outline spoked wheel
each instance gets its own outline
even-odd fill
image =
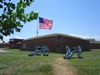
[[[49,52],[49,50],[48,46],[44,46],[42,47],[43,51],[43,55],[45,56],[48,56]]]

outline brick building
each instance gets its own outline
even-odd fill
[[[9,39],[9,48],[13,48],[16,49],[21,47],[21,42],[22,44],[23,39],[11,38],[13,39]]]
[[[7,43],[0,43],[0,48],[5,48],[9,47],[9,44]]]
[[[100,41],[98,41],[94,39],[85,39],[89,41],[89,45],[90,49],[100,49]]]
[[[90,50],[89,47],[89,41],[86,40],[78,37],[68,35],[62,34],[49,34],[51,35],[40,36],[28,39],[23,41],[21,49],[24,50],[34,50],[35,48],[35,46],[40,46],[47,45],[48,46],[50,51],[53,52],[65,52],[65,48],[67,44],[68,45],[72,47],[76,47],[80,45],[81,46],[83,50]]]
[[[100,49],[100,43],[90,43],[90,49]]]

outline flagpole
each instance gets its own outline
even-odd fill
[[[38,38],[38,33],[39,33],[39,31],[37,27],[37,30],[36,33]],[[37,26],[38,27],[38,26]]]
[[[36,34],[38,38],[39,28],[38,30],[39,24],[38,22],[37,25],[37,27]]]
[[[37,30],[36,32],[37,38],[39,33],[38,27],[38,23],[37,25]]]

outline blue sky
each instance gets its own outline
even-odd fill
[[[34,10],[38,12],[39,12],[39,16],[53,20],[53,25],[52,30],[45,30],[41,29],[41,31],[39,28],[39,35],[43,35],[55,33],[60,33],[72,35],[78,36],[86,38],[94,38],[98,40],[100,40],[100,0],[35,0],[35,2],[29,7],[27,7],[25,11],[28,13],[29,11]],[[35,37],[36,35],[36,31],[38,23],[39,25],[38,20],[36,20],[28,23],[25,23],[23,29],[22,27],[22,31],[20,33],[16,33],[4,38],[5,42],[6,41],[10,38],[22,38],[26,39],[28,38]]]

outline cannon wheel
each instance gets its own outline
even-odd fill
[[[42,48],[43,52],[42,50],[44,56],[48,56],[49,51],[48,46],[43,46]]]

